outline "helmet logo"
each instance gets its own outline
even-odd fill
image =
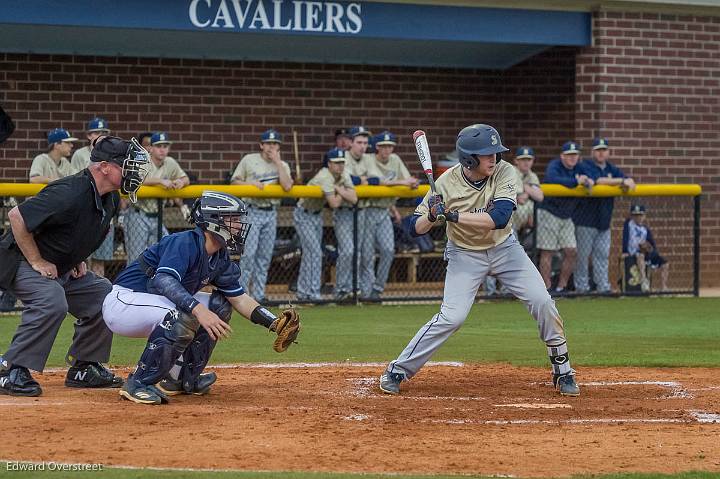
[[[498,140],[496,135],[491,135],[491,143],[492,145],[496,145],[498,144]]]

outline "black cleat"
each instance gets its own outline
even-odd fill
[[[216,382],[217,378],[216,374],[213,372],[202,374],[197,378],[194,386],[190,392],[185,390],[181,381],[167,378],[158,383],[156,386],[161,392],[168,396],[173,396],[181,394],[205,395],[209,392],[212,385]]]
[[[65,387],[84,388],[118,388],[123,385],[123,381],[121,377],[115,375],[100,363],[96,362],[80,362],[69,369],[65,381]]]
[[[20,366],[14,366],[9,369],[4,370],[0,370],[0,394],[15,396],[35,397],[42,395],[42,390],[39,384],[33,378],[27,368]]]

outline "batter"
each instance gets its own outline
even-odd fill
[[[380,389],[387,394],[399,394],[401,382],[412,378],[440,347],[465,322],[478,290],[488,274],[495,276],[518,298],[523,301],[538,325],[540,337],[546,344],[552,368],[553,384],[562,396],[576,396],[580,394],[570,363],[562,319],[538,271],[512,232],[511,216],[516,207],[517,177],[514,168],[501,158],[501,153],[509,150],[502,145],[500,135],[494,127],[483,124],[474,124],[460,131],[456,145],[460,160],[459,164],[443,173],[436,182],[437,196],[429,192],[415,211],[413,230],[418,235],[428,233],[441,213],[446,216],[448,241],[444,255],[448,262],[443,301],[439,311],[416,334],[397,359],[390,363],[380,378]]]

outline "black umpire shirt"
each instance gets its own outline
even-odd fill
[[[120,194],[115,190],[100,197],[94,179],[87,168],[76,174],[59,179],[49,184],[36,195],[18,206],[28,231],[32,233],[42,258],[54,264],[58,271],[58,275],[63,275],[90,256],[99,247],[106,235],[119,206]]]

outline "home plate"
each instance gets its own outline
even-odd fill
[[[541,403],[516,403],[512,404],[496,404],[492,406],[497,407],[508,407],[530,409],[553,409],[568,408],[572,408],[571,404],[559,403],[551,403],[547,404]]]

